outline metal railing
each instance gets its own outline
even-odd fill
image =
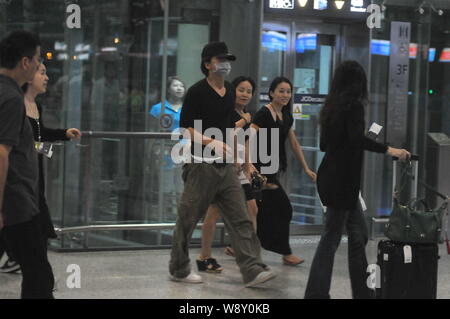
[[[102,231],[113,231],[136,230],[171,230],[175,228],[176,223],[159,223],[157,224],[120,224],[98,225],[87,225],[72,227],[55,228],[55,232],[59,235],[71,233]],[[96,138],[105,139],[129,138],[138,139],[160,139],[171,140],[173,135],[172,133],[168,132],[122,132],[100,131],[82,131],[82,139],[92,139]],[[217,223],[216,228],[224,228],[224,223]],[[87,147],[90,145],[84,145],[80,142],[76,147]],[[203,224],[199,223],[196,228],[201,228]],[[178,136],[182,139],[182,134]]]
[[[104,231],[112,231],[116,230],[120,231],[127,230],[171,230],[175,227],[175,223],[162,223],[160,224],[125,224],[103,225],[92,225],[71,227],[61,228],[55,228],[55,232],[59,235],[71,233],[83,232]],[[225,227],[223,223],[217,223],[216,226],[218,228],[223,228]],[[203,225],[203,223],[199,223],[195,228],[201,228]]]
[[[174,223],[151,223],[135,224],[137,223],[129,224],[124,223],[122,224],[85,225],[72,227],[61,227],[55,228],[55,232],[59,235],[74,233],[106,231],[151,230],[159,231],[162,230],[173,230],[176,224]],[[157,139],[168,140],[172,140],[173,133],[169,132],[128,132],[106,131],[82,131],[82,139],[77,145],[78,148],[85,148],[91,146],[82,144],[83,139],[146,139],[153,140]],[[311,147],[304,147],[304,151],[317,151],[319,148]],[[223,230],[225,227],[223,223],[217,223],[217,228]],[[201,228],[204,223],[199,223],[196,228]],[[179,138],[182,139],[183,137],[180,133]],[[310,208],[315,208],[312,206],[306,205]]]

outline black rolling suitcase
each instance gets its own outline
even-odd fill
[[[380,288],[377,288],[377,298],[382,299],[435,299],[437,292],[437,281],[438,261],[439,257],[437,244],[412,244],[398,243],[388,240],[383,240],[378,243],[377,263],[379,266],[380,274]]]
[[[437,294],[438,260],[439,260],[438,245],[434,244],[402,243],[389,240],[383,240],[378,243],[377,263],[379,267],[379,286],[376,291],[377,298],[382,299],[435,299]],[[413,198],[417,198],[417,189],[418,157],[413,157],[412,161],[414,178],[408,197]],[[397,186],[397,181],[398,161],[394,161],[393,180],[393,186]]]

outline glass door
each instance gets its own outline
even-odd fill
[[[323,156],[319,148],[320,139],[319,114],[330,86],[333,72],[336,62],[336,44],[339,34],[335,33],[330,33],[326,30],[315,30],[297,31],[293,33],[293,68],[292,81],[294,88],[294,101],[293,105],[294,129],[298,140],[302,146],[306,161],[312,170],[317,171]],[[293,208],[293,233],[303,233],[305,226],[314,226],[323,225],[324,221],[323,209],[317,193],[316,186],[304,172],[303,168],[292,153],[289,158],[287,187]],[[340,30],[338,25],[335,30]]]
[[[269,94],[268,94],[270,85],[273,79],[279,76],[285,75],[285,71],[287,63],[287,58],[290,47],[290,26],[282,23],[265,23],[263,26],[261,42],[261,52],[260,75],[260,93],[259,106],[263,106],[269,102]]]

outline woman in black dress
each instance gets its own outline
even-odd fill
[[[35,100],[37,96],[46,92],[49,79],[46,73],[46,68],[44,64],[41,64],[32,82],[30,82],[24,85],[23,90],[25,94],[25,98],[26,114],[30,122],[33,129],[34,137],[38,148],[40,142],[45,142],[64,141],[72,139],[78,139],[81,137],[81,133],[77,128],[63,129],[50,129],[45,126],[42,117],[42,107]],[[39,161],[39,205],[40,213],[39,215],[43,229],[43,233],[47,240],[50,238],[57,238],[49,211],[45,196],[45,183],[43,165],[43,154],[40,152],[38,157]]]
[[[348,235],[348,250],[349,268],[353,298],[371,298],[371,293],[366,283],[368,275],[366,271],[368,266],[365,249],[368,239],[368,233],[365,219],[358,201],[364,150],[396,156],[403,160],[409,157],[410,153],[403,149],[396,149],[376,142],[365,136],[364,106],[366,105],[368,96],[366,75],[364,70],[356,61],[345,61],[337,68],[326,100],[320,116],[321,129],[320,150],[326,153],[319,168],[317,184],[319,195],[322,202],[327,208],[324,230],[313,260],[304,298],[323,299],[331,298],[329,294],[335,253],[340,243],[344,225]]]
[[[272,81],[269,92],[271,102],[267,105],[261,108],[254,116],[251,127],[257,131],[262,128],[268,129],[267,140],[268,155],[272,159],[269,163],[265,163],[259,158],[255,166],[261,173],[267,177],[267,186],[262,192],[261,201],[258,202],[257,229],[257,233],[263,248],[281,254],[283,263],[287,265],[297,265],[303,263],[303,259],[293,255],[289,243],[289,234],[290,222],[292,218],[292,207],[289,199],[279,181],[279,174],[285,171],[287,167],[287,158],[285,146],[287,139],[297,159],[303,167],[306,174],[315,182],[316,175],[309,167],[304,157],[301,146],[298,142],[294,131],[292,127],[293,123],[293,117],[291,113],[291,101],[293,88],[291,83],[287,78],[279,77]],[[279,154],[272,154],[271,147],[271,129],[278,129],[279,135],[279,139],[276,141],[279,146]],[[269,174],[265,174],[260,170],[264,167],[269,167],[274,163],[272,160],[279,161],[278,169],[274,172]],[[262,135],[258,131],[258,141],[261,139]]]

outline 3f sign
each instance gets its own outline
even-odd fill
[[[81,288],[81,271],[80,266],[75,264],[72,264],[68,266],[66,271],[67,273],[71,273],[68,277],[66,281],[66,284],[69,289],[80,288]]]
[[[381,10],[380,6],[375,4],[372,4],[367,7],[366,11],[371,13],[367,19],[367,25],[370,29],[377,28],[381,28]]]
[[[71,14],[67,16],[66,24],[69,29],[75,29],[73,28],[80,29],[81,27],[81,9],[79,5],[75,4],[72,4],[67,7],[66,12]]]

